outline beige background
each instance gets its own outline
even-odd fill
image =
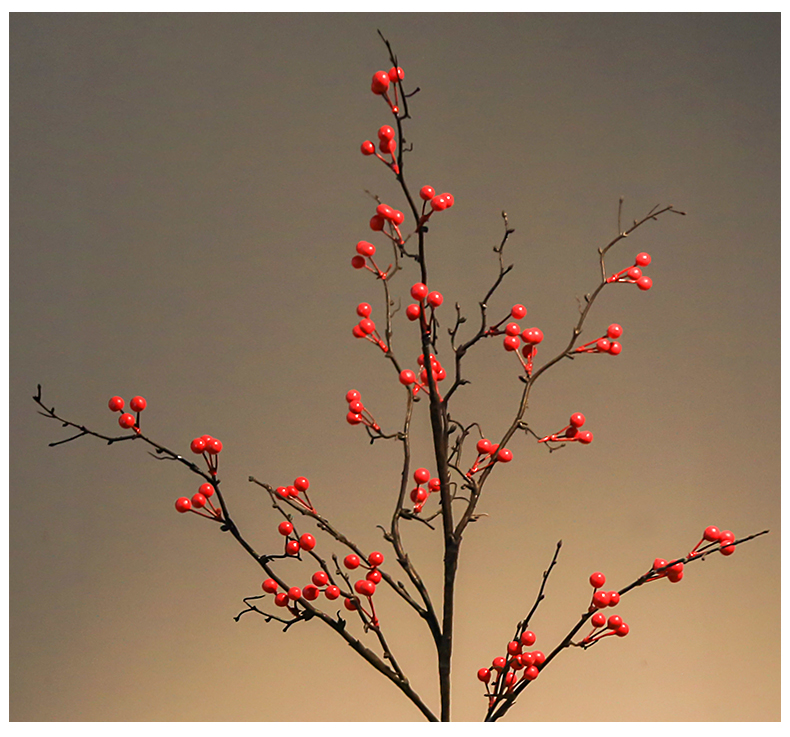
[[[243,596],[259,593],[262,577],[253,562],[211,523],[173,511],[175,498],[194,493],[196,481],[175,464],[156,463],[137,443],[108,447],[93,438],[49,449],[66,431],[35,414],[34,385],[65,415],[109,434],[118,428],[105,403],[112,394],[147,397],[144,426],[149,435],[180,452],[206,431],[223,440],[222,485],[241,528],[259,550],[276,551],[278,517],[247,479],[251,473],[275,485],[309,476],[313,501],[366,549],[386,548],[375,525],[389,519],[398,472],[398,448],[367,444],[360,429],[346,426],[344,393],[354,386],[385,428],[400,423],[402,393],[378,350],[350,336],[357,301],[383,305],[374,280],[348,266],[357,239],[370,237],[368,188],[398,208],[404,204],[385,169],[357,152],[389,115],[368,89],[372,72],[389,66],[375,28],[388,34],[418,95],[413,99],[407,176],[414,190],[426,182],[455,195],[455,209],[436,217],[429,238],[432,284],[446,295],[445,325],[457,299],[471,316],[493,278],[503,208],[516,230],[506,254],[517,266],[491,305],[497,316],[522,301],[546,336],[540,358],[562,350],[577,313],[576,298],[597,284],[596,248],[614,237],[618,196],[629,220],[668,202],[690,213],[650,223],[612,253],[611,269],[626,267],[640,250],[652,253],[652,292],[622,287],[605,291],[589,320],[588,340],[614,321],[624,324],[623,354],[562,363],[536,385],[528,420],[541,432],[560,428],[572,411],[584,411],[596,442],[550,455],[525,437],[510,443],[516,460],[493,475],[479,509],[490,515],[468,530],[461,558],[454,680],[454,718],[477,721],[485,709],[475,671],[498,655],[533,599],[556,540],[564,539],[562,555],[534,624],[539,647],[548,653],[585,608],[590,572],[601,569],[618,589],[645,571],[655,557],[684,555],[709,523],[743,535],[770,527],[772,535],[690,567],[682,584],[654,583],[624,598],[617,611],[632,627],[628,638],[562,654],[509,713],[510,720],[775,720],[779,719],[780,483],[779,440],[779,15],[38,15],[11,16],[11,327],[10,710],[12,720],[414,720],[420,715],[392,686],[317,622],[282,632],[250,614],[234,623]],[[516,362],[494,340],[470,355],[455,414],[498,438],[510,421],[520,389]],[[382,622],[415,687],[436,705],[434,657],[426,630],[383,588],[376,599]],[[440,573],[439,540],[423,527],[406,527],[409,550],[434,588]],[[431,463],[424,402],[414,433],[416,465]],[[414,332],[401,313],[396,321],[401,361],[418,352]],[[392,285],[404,295],[417,275],[406,270]],[[313,571],[291,563],[297,582]]]

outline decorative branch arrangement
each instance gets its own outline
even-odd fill
[[[91,436],[108,442],[142,441],[154,458],[178,462],[201,480],[196,494],[175,500],[176,511],[196,515],[218,524],[252,557],[265,575],[261,594],[243,597],[245,608],[234,619],[253,612],[289,630],[295,624],[316,618],[335,632],[380,673],[387,677],[430,721],[451,720],[451,679],[456,581],[460,550],[468,525],[481,517],[475,510],[488,481],[499,465],[515,459],[506,444],[521,431],[552,451],[569,443],[589,444],[594,440],[583,413],[573,413],[563,428],[540,434],[524,421],[532,388],[542,374],[562,361],[586,354],[620,354],[623,327],[612,323],[603,336],[583,344],[577,344],[595,300],[606,286],[629,283],[646,292],[654,283],[644,272],[652,260],[648,253],[637,253],[632,265],[612,273],[605,262],[610,250],[643,226],[667,214],[685,214],[671,206],[656,206],[626,229],[622,228],[622,198],[618,210],[618,235],[598,251],[601,282],[587,295],[565,349],[538,366],[536,360],[544,334],[538,327],[521,328],[528,309],[519,303],[492,325],[487,305],[514,266],[505,264],[504,249],[514,231],[503,211],[504,234],[495,251],[499,273],[479,304],[479,327],[465,340],[460,333],[467,320],[458,302],[447,340],[440,333],[437,315],[444,305],[444,295],[429,288],[428,223],[438,226],[455,203],[453,196],[425,184],[414,197],[405,177],[404,126],[410,118],[409,100],[420,90],[404,91],[405,74],[385,37],[391,69],[374,73],[370,90],[385,102],[392,124],[379,127],[378,143],[363,141],[361,153],[380,160],[400,186],[408,215],[374,197],[377,204],[368,227],[387,241],[392,255],[376,262],[377,246],[361,239],[351,262],[354,269],[370,272],[383,291],[383,331],[376,328],[371,304],[359,303],[353,336],[372,343],[392,366],[394,377],[403,387],[403,419],[397,430],[385,432],[355,390],[347,391],[347,423],[364,427],[371,443],[382,439],[400,444],[403,461],[388,524],[380,527],[395,564],[385,567],[385,553],[365,551],[320,512],[320,494],[310,501],[308,478],[296,477],[292,485],[275,487],[250,475],[249,481],[265,490],[281,519],[277,528],[283,539],[282,552],[258,553],[232,517],[219,474],[220,440],[204,435],[193,440],[186,458],[144,434],[140,422],[147,401],[140,396],[130,399],[128,413],[120,396],[108,401],[126,435],[110,436],[65,419],[43,401],[40,384],[34,398],[44,416],[78,432],[52,446]],[[559,559],[560,541],[543,576],[535,602],[491,665],[478,670],[477,677],[484,687],[483,720],[496,721],[507,713],[524,690],[568,647],[587,649],[607,638],[628,636],[629,627],[618,614],[603,614],[636,588],[661,579],[680,582],[686,566],[716,552],[729,557],[738,545],[765,534],[768,530],[737,539],[732,532],[709,525],[690,553],[672,560],[656,559],[650,569],[619,590],[605,591],[606,577],[598,571],[589,576],[593,594],[567,635],[545,654],[532,648],[537,639],[529,624],[545,595],[548,579]],[[498,443],[486,438],[478,422],[465,424],[451,414],[451,398],[469,383],[462,375],[463,359],[476,345],[500,336],[505,351],[516,356],[518,376],[523,385],[520,401]],[[386,637],[387,613],[376,610],[376,591],[385,584],[426,624],[435,646],[438,667],[440,702],[438,710],[428,705],[412,687]],[[441,596],[429,590],[403,544],[401,523],[419,522],[442,537],[444,572]],[[396,356],[394,336],[395,303],[390,284],[398,273],[416,266],[420,279],[410,287],[404,322],[415,323],[420,332],[402,340],[406,346]],[[427,411],[432,434],[434,475],[426,468],[412,468],[411,425],[415,413]],[[277,564],[286,558],[303,562],[298,572],[290,565],[286,576]],[[321,542],[310,532],[297,530],[302,520],[313,523]],[[448,389],[439,390],[449,371],[453,374]],[[446,369],[438,359],[445,351],[449,356]]]

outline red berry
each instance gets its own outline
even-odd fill
[[[454,196],[449,193],[443,193],[441,196],[443,197],[446,203],[446,207],[449,208],[453,206],[454,204]]]
[[[478,680],[484,683],[489,683],[491,676],[491,671],[487,668],[482,668],[478,670],[477,675]]]
[[[682,570],[679,571],[675,571],[671,569],[667,573],[667,579],[672,583],[677,583],[682,579],[684,574]]]
[[[421,283],[417,283],[412,286],[410,291],[411,297],[419,301],[423,300],[428,294],[428,290],[427,286]]]
[[[416,304],[410,304],[406,309],[406,313],[407,317],[410,321],[414,321],[420,318],[420,305]]]
[[[424,468],[420,468],[416,469],[413,475],[415,482],[419,484],[426,483],[430,480],[430,474],[428,470]]]
[[[522,647],[521,643],[517,641],[512,641],[508,643],[507,648],[508,654],[512,656],[517,655],[521,653]]]
[[[307,478],[303,477],[299,477],[294,480],[294,486],[300,491],[306,491],[309,487],[309,482]]]
[[[602,627],[606,622],[606,618],[604,614],[600,612],[596,612],[591,619],[592,624],[596,627]]]
[[[305,533],[301,535],[299,542],[300,542],[300,547],[305,550],[309,551],[316,547],[316,541],[313,535]]]
[[[443,295],[437,291],[433,291],[428,294],[427,300],[430,305],[435,308],[441,305],[443,301]]]
[[[525,678],[531,681],[536,679],[539,675],[539,671],[537,667],[532,665],[526,669],[525,674]]]
[[[429,489],[434,492],[440,491],[441,486],[440,479],[436,478],[432,478],[429,483]]]
[[[439,368],[438,370],[434,372],[434,376],[437,381],[443,381],[446,377],[447,376],[446,372],[443,368]]]
[[[289,495],[291,497],[298,497],[299,493],[299,492],[293,485],[286,487]]]
[[[359,400],[361,396],[360,392],[353,390],[349,390],[345,397],[347,402],[351,403],[351,402]]]
[[[399,380],[403,385],[408,386],[416,381],[416,377],[414,372],[408,369],[405,369],[400,372],[399,376]]]
[[[580,431],[577,436],[579,442],[583,444],[588,444],[592,442],[594,437],[592,432],[588,431]]]
[[[534,651],[533,653],[534,661],[536,665],[542,665],[545,661],[546,657],[543,652],[539,651]]]
[[[616,341],[612,341],[609,346],[608,352],[612,355],[619,355],[622,350],[621,344]]]
[[[358,305],[356,309],[357,315],[363,318],[366,318],[370,316],[372,312],[372,308],[370,304],[363,302]]]
[[[175,501],[175,507],[178,512],[184,513],[190,510],[192,506],[191,500],[185,497],[181,497]]]
[[[419,504],[424,502],[428,497],[428,493],[425,489],[421,487],[417,487],[410,492],[410,498],[415,504]]]
[[[291,587],[288,592],[288,598],[295,601],[302,597],[302,590],[298,587]]]
[[[393,139],[389,140],[380,140],[379,145],[379,149],[382,153],[387,154],[393,154],[397,147],[396,141]]]
[[[336,586],[328,586],[324,592],[327,599],[333,600],[337,599],[340,595],[340,589]]]
[[[604,574],[600,572],[596,572],[590,575],[589,581],[593,588],[598,589],[605,585],[606,579]]]
[[[278,588],[277,582],[273,579],[269,578],[264,581],[262,585],[263,590],[268,593],[276,593]]]
[[[373,76],[371,86],[371,90],[376,94],[382,94],[388,90],[390,80],[388,74],[383,71],[377,71]]]
[[[616,635],[622,637],[626,636],[629,632],[629,627],[624,621],[615,631]]]
[[[200,486],[198,491],[205,497],[208,498],[212,496],[214,492],[214,487],[209,483],[205,483]]]
[[[719,540],[721,535],[720,531],[717,527],[713,526],[709,526],[704,530],[703,537],[705,541],[714,542]]]
[[[543,339],[543,334],[541,330],[537,328],[532,328],[522,331],[522,339],[526,343],[533,345],[540,343]]]
[[[608,352],[610,347],[610,341],[605,338],[600,338],[596,343],[596,348],[601,352]]]
[[[398,225],[403,223],[405,219],[404,213],[398,210],[393,210],[392,222]]]
[[[378,136],[380,140],[389,140],[393,139],[395,135],[395,131],[392,127],[388,125],[384,125],[379,128],[378,132]]]
[[[735,541],[735,536],[730,530],[724,530],[720,532],[719,540],[721,545]]]
[[[209,442],[207,444],[206,449],[210,455],[215,455],[222,451],[223,444],[219,440],[214,438]]]
[[[315,586],[311,584],[306,585],[302,592],[305,599],[312,601],[316,600],[320,594],[319,589]]]
[[[143,397],[139,396],[134,396],[130,401],[130,408],[135,412],[139,412],[143,411],[146,407],[147,403]]]
[[[357,568],[360,564],[360,558],[354,554],[350,554],[344,558],[344,565],[346,569],[352,570]]]
[[[288,540],[286,547],[286,555],[296,556],[299,552],[300,548],[300,542],[293,540]]]
[[[530,652],[526,652],[521,654],[520,658],[524,666],[530,666],[534,664],[535,660],[534,653]]]
[[[376,210],[377,214],[387,220],[392,220],[394,213],[394,209],[387,205],[382,203],[377,206]]]
[[[363,240],[358,242],[356,246],[356,250],[358,254],[365,257],[369,257],[374,255],[376,250],[374,245],[370,243]]]
[[[525,306],[520,304],[517,304],[512,307],[511,312],[511,316],[515,319],[521,319],[526,316],[527,310]]]
[[[488,454],[492,453],[493,447],[491,443],[488,439],[484,438],[477,442],[476,447],[478,454]]]
[[[574,413],[570,418],[570,424],[574,427],[578,428],[584,425],[586,420],[585,416],[581,413]]]
[[[511,461],[513,457],[512,452],[505,448],[503,448],[497,451],[497,460],[504,463],[507,463]]]
[[[593,599],[593,604],[596,608],[600,609],[604,608],[608,606],[610,601],[608,593],[599,590],[594,594]]]
[[[609,591],[609,606],[611,607],[615,606],[619,603],[620,599],[620,594],[616,591]]]
[[[368,557],[368,564],[375,567],[381,565],[384,561],[384,557],[382,553],[378,552],[372,552]]]
[[[371,569],[366,575],[366,579],[374,584],[378,584],[382,580],[382,576],[381,572],[377,569]]]
[[[608,629],[617,629],[622,623],[622,618],[618,615],[611,615],[608,619],[607,624]]]
[[[356,425],[361,423],[363,418],[360,414],[356,414],[353,412],[349,412],[346,417],[348,423],[352,425]]]
[[[191,500],[193,507],[199,509],[204,508],[207,502],[206,497],[199,493],[193,495]]]
[[[347,610],[352,611],[356,611],[357,609],[357,605],[354,600],[347,598],[345,599],[344,600],[344,605]]]
[[[536,639],[534,632],[528,630],[521,634],[520,640],[521,644],[527,647],[531,646],[535,643]]]
[[[286,607],[289,601],[288,594],[284,592],[279,592],[275,598],[275,602],[276,606],[282,607]]]
[[[657,558],[655,558],[652,567],[653,570],[657,570],[667,565],[667,561],[665,559]]]
[[[520,341],[518,337],[508,335],[508,336],[503,339],[503,345],[506,351],[517,351],[520,345]]]
[[[355,591],[360,594],[368,597],[372,596],[375,592],[376,587],[374,583],[366,579],[364,579],[356,582],[354,586]]]
[[[637,255],[634,263],[638,266],[645,267],[651,263],[651,256],[647,253],[644,252]]]
[[[385,223],[385,219],[379,215],[374,215],[371,219],[369,223],[370,228],[375,231],[382,231],[384,227]]]
[[[286,537],[292,533],[293,529],[293,524],[289,521],[286,520],[281,522],[278,527],[278,530],[280,534]]]
[[[312,575],[311,579],[313,584],[317,586],[325,586],[328,582],[328,575],[323,571],[318,571]]]
[[[435,195],[435,189],[425,184],[420,190],[419,194],[421,198],[426,201],[432,199]]]
[[[361,339],[365,337],[365,333],[359,325],[355,325],[352,329],[352,333],[355,338]]]
[[[438,211],[445,210],[448,206],[446,199],[442,195],[438,195],[433,197],[430,201],[431,206],[433,210]]]
[[[119,418],[119,425],[123,428],[127,429],[131,428],[135,426],[135,420],[134,416],[128,413],[123,413]]]
[[[627,276],[631,279],[636,281],[642,277],[642,272],[640,268],[636,267],[630,267],[627,272]]]
[[[371,141],[365,140],[361,145],[361,150],[362,154],[366,155],[366,156],[375,154],[375,145]]]
[[[354,414],[358,415],[362,413],[364,409],[364,405],[360,401],[356,401],[349,404],[349,411]]]
[[[511,671],[506,674],[504,679],[504,683],[506,687],[511,687],[514,683],[517,677],[515,673]]]
[[[276,488],[276,492],[281,498],[286,499],[290,497],[290,493],[288,489],[288,487],[278,487]]]
[[[506,659],[503,657],[496,657],[492,662],[492,667],[497,670],[503,670],[506,665]]]
[[[618,324],[611,324],[607,330],[607,336],[611,339],[615,339],[620,337],[623,332],[623,328]]]
[[[653,284],[651,277],[643,276],[637,280],[636,283],[639,289],[645,291],[650,290]]]
[[[392,67],[388,73],[389,80],[394,83],[398,81],[404,79],[404,72],[402,68],[398,67]]]
[[[511,336],[517,336],[520,334],[521,330],[519,325],[515,323],[510,323],[506,326],[505,331],[506,335]]]
[[[351,263],[353,268],[358,269],[364,268],[365,264],[365,259],[361,256],[357,255],[352,258]]]
[[[109,400],[108,405],[110,410],[114,412],[117,411],[121,411],[124,407],[124,399],[118,396],[114,396]]]
[[[368,318],[363,318],[358,324],[362,332],[367,335],[372,334],[375,330],[375,323]]]
[[[210,442],[214,439],[212,436],[206,434],[200,437],[205,442],[207,447]]]

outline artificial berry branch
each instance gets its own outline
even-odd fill
[[[504,235],[494,248],[499,272],[479,304],[481,324],[464,342],[459,335],[467,320],[459,302],[455,302],[455,323],[447,331],[454,364],[454,381],[446,391],[438,386],[448,375],[440,360],[440,319],[445,298],[429,280],[428,223],[434,233],[456,199],[430,185],[410,189],[404,170],[404,153],[415,151],[412,143],[406,145],[404,125],[411,117],[407,101],[420,89],[404,92],[405,75],[388,40],[380,33],[393,67],[374,73],[370,91],[385,102],[391,120],[378,128],[378,144],[366,139],[360,146],[361,153],[397,182],[405,203],[402,211],[370,194],[377,206],[368,224],[375,238],[386,238],[394,256],[387,268],[374,243],[359,239],[351,263],[359,275],[382,283],[384,318],[367,301],[358,304],[352,333],[364,347],[386,357],[404,391],[402,430],[385,434],[389,408],[375,399],[366,406],[358,390],[347,391],[347,424],[363,426],[371,444],[382,438],[401,443],[400,481],[392,487],[394,507],[387,525],[378,525],[408,583],[396,579],[384,566],[384,553],[366,552],[320,512],[321,492],[308,495],[309,481],[300,475],[291,484],[276,487],[249,475],[249,481],[264,489],[281,518],[277,528],[283,546],[275,552],[259,554],[236,525],[220,487],[219,456],[223,443],[207,434],[193,439],[190,448],[206,468],[150,439],[140,428],[140,418],[148,403],[139,395],[130,400],[128,413],[123,397],[112,397],[107,405],[128,435],[106,435],[65,419],[42,402],[40,385],[34,398],[45,416],[78,433],[49,445],[62,445],[90,435],[111,443],[138,439],[152,447],[156,459],[177,461],[203,481],[196,494],[176,500],[175,509],[219,523],[266,574],[262,594],[242,598],[246,606],[235,618],[252,611],[289,629],[294,623],[317,619],[341,636],[349,646],[404,693],[429,721],[450,721],[455,591],[463,535],[469,524],[487,516],[476,509],[488,480],[500,465],[512,462],[515,453],[507,445],[517,432],[550,450],[588,445],[594,439],[584,414],[578,411],[555,420],[548,435],[539,435],[524,421],[533,385],[541,375],[561,361],[588,354],[619,355],[623,326],[613,322],[602,337],[577,345],[595,299],[609,284],[628,284],[647,292],[654,284],[643,270],[652,263],[649,254],[638,253],[633,264],[607,275],[605,259],[610,250],[642,226],[666,213],[685,214],[671,206],[656,206],[626,230],[621,228],[623,197],[618,204],[618,235],[597,251],[602,281],[579,302],[579,316],[566,349],[539,366],[535,365],[544,334],[539,327],[521,328],[528,308],[518,303],[492,325],[489,304],[515,266],[505,264],[504,250],[514,230],[503,210]],[[537,640],[529,625],[544,598],[548,579],[557,563],[562,541],[558,542],[534,602],[502,654],[478,672],[487,700],[486,721],[498,721],[559,653],[572,646],[585,650],[607,638],[626,636],[630,629],[619,614],[606,617],[601,610],[619,604],[621,597],[644,584],[660,580],[681,581],[684,565],[718,552],[729,557],[737,546],[768,531],[736,540],[732,533],[710,526],[687,556],[671,560],[655,559],[647,571],[619,591],[604,591],[605,576],[598,571],[589,578],[594,591],[583,615],[549,654],[530,649]],[[458,388],[471,383],[462,376],[463,360],[473,346],[491,345],[496,336],[507,354],[515,354],[516,378],[524,384],[516,410],[498,443],[490,441],[477,421],[464,424],[450,415],[450,404]],[[436,649],[440,708],[438,716],[412,688],[384,634],[388,613],[375,593],[382,582],[425,622]],[[432,532],[440,529],[430,523],[440,517],[443,548],[442,606],[437,605],[404,544],[400,521],[419,521]],[[417,365],[396,357],[393,295],[396,276],[417,265],[419,279],[408,292],[414,301],[405,308]],[[427,398],[432,447],[413,449],[411,433],[417,403]],[[339,608],[333,616],[318,604],[320,596],[353,613],[372,648],[352,633]],[[311,532],[300,532],[296,520],[312,520],[318,537],[350,551],[341,560],[336,550],[325,551]],[[307,583],[296,577],[310,562],[317,567]],[[463,461],[465,446],[475,433],[474,456]],[[579,641],[573,640],[589,621],[594,629]],[[415,253],[405,248],[413,235],[418,240]],[[283,616],[265,610],[271,599]],[[413,460],[435,469],[413,468]]]

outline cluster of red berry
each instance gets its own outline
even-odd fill
[[[522,670],[521,681],[533,681],[539,676],[540,668],[547,658],[542,651],[523,652],[525,647],[530,647],[537,641],[534,633],[528,630],[522,633],[518,639],[507,643],[507,657],[500,656],[493,659],[491,668],[480,668],[477,673],[477,678],[486,685],[486,692],[490,705],[496,696],[512,690],[519,681],[518,672]],[[493,685],[491,684],[493,670],[496,674]]]
[[[565,441],[572,442],[577,441],[587,445],[593,441],[593,433],[589,431],[581,431],[578,429],[585,424],[586,420],[585,416],[581,413],[573,413],[570,418],[570,424],[553,434],[541,438],[538,442],[558,442]]]
[[[211,483],[204,483],[199,488],[198,492],[193,495],[191,500],[186,497],[182,497],[176,500],[175,507],[178,512],[183,513],[190,511],[201,516],[214,520],[222,520],[222,510],[214,506],[211,500],[215,490]],[[210,514],[198,511],[207,507],[210,509]]]
[[[621,344],[615,340],[623,334],[623,328],[618,324],[610,324],[605,335],[595,340],[591,341],[576,348],[576,352],[585,353],[608,353],[612,355],[617,355],[621,353],[622,349]]]
[[[423,202],[422,211],[419,223],[420,226],[424,225],[429,219],[434,212],[441,211],[451,208],[454,204],[454,198],[452,194],[448,193],[437,194],[434,188],[429,185],[425,185],[419,190],[419,195]],[[431,207],[430,211],[426,212],[428,204]]]
[[[376,278],[385,279],[388,275],[391,265],[388,266],[386,271],[382,272],[373,259],[376,249],[374,245],[366,241],[359,241],[356,247],[357,255],[352,257],[351,264],[353,268],[358,269],[366,268],[378,277]],[[371,265],[367,265],[368,260]]]
[[[209,435],[204,435],[193,440],[190,445],[192,452],[198,455],[202,454],[207,463],[209,472],[216,477],[218,467],[218,455],[221,451],[223,446],[221,441]]]
[[[346,417],[348,423],[352,425],[362,424],[377,432],[380,432],[380,427],[375,421],[373,417],[364,406],[361,400],[361,393],[355,390],[349,390],[346,395],[349,410]]]
[[[439,478],[431,478],[428,470],[424,468],[420,468],[414,471],[413,477],[417,485],[410,493],[410,498],[414,505],[413,512],[416,514],[421,511],[430,494],[440,491],[440,482]],[[420,485],[427,483],[428,487],[427,490]]]
[[[506,336],[503,341],[504,349],[509,352],[514,352],[528,375],[532,373],[534,358],[537,353],[537,345],[543,340],[544,336],[541,330],[535,327],[522,330],[517,323],[511,322],[506,325],[504,332]],[[516,319],[521,319],[528,313],[524,305],[516,304],[511,310],[511,316]],[[492,335],[498,335],[502,333],[499,327],[501,323],[487,331]],[[521,349],[521,340],[525,345]]]
[[[493,444],[487,439],[483,438],[477,442],[476,449],[478,454],[476,459],[472,466],[466,474],[469,478],[479,471],[483,471],[497,462],[501,462],[506,463],[511,461],[513,457],[512,453],[509,449],[505,448],[500,449],[498,444]],[[487,465],[480,467],[480,463],[488,461]]]
[[[295,556],[299,554],[300,550],[304,550],[308,552],[315,548],[316,542],[314,536],[309,533],[302,534],[298,539],[291,536],[294,531],[293,525],[290,521],[286,520],[279,524],[278,529],[279,533],[285,537],[285,554],[291,556]]]
[[[382,232],[394,242],[400,245],[404,245],[404,240],[400,231],[399,226],[405,221],[405,215],[400,211],[393,208],[381,202],[376,209],[376,214],[369,220],[369,226],[373,231]],[[395,235],[385,230],[385,225],[389,225],[391,230]]]
[[[282,499],[291,499],[309,511],[316,512],[306,492],[310,485],[308,479],[304,477],[298,477],[294,480],[293,485],[277,487],[276,492]],[[304,500],[299,496],[300,492],[305,496]]]
[[[417,300],[417,303],[409,305],[406,309],[406,313],[407,317],[410,321],[414,321],[420,318],[426,308],[426,304],[435,309],[443,303],[443,295],[437,291],[433,291],[429,292],[428,287],[422,283],[416,283],[411,288],[410,293],[413,299]]]
[[[419,381],[416,373],[409,369],[402,370],[399,375],[399,382],[405,386],[414,385],[412,389],[414,397],[421,390],[429,394],[429,388],[427,371],[424,366],[424,355],[421,354],[417,360],[418,364],[422,367],[419,374]],[[444,380],[447,375],[440,363],[433,354],[429,354],[429,358],[431,366],[431,372],[435,383]]]
[[[380,154],[377,152],[375,144],[371,141],[367,140],[361,144],[361,152],[367,156],[374,155],[392,170],[395,174],[399,174],[399,168],[396,162],[395,153],[397,146],[394,129],[390,125],[386,125],[379,128],[378,133]],[[390,154],[392,161],[388,162],[381,154]]]
[[[398,82],[404,80],[404,72],[402,68],[398,67],[393,67],[387,72],[381,71],[377,71],[373,76],[371,84],[371,90],[374,94],[382,96],[388,104],[393,114],[397,115],[399,113],[398,100]],[[394,103],[388,95],[388,91],[391,81],[393,85],[394,95]]]
[[[719,546],[719,552],[723,555],[728,556],[734,554],[736,547],[734,544],[735,536],[730,530],[720,530],[714,526],[710,526],[705,529],[701,539],[689,554],[688,558],[693,558],[714,547],[718,542]],[[706,541],[710,545],[703,545]]]
[[[383,579],[379,568],[385,560],[382,553],[374,551],[367,558],[368,571],[364,579],[356,581],[354,585],[355,592],[367,598],[370,608],[370,612],[366,611],[357,597],[351,599],[347,598],[344,602],[346,609],[353,611],[360,609],[370,619],[371,623],[375,628],[379,624],[373,603],[372,597],[376,590],[376,586]],[[350,554],[343,561],[344,567],[349,570],[356,570],[362,563],[358,555]]]
[[[634,265],[611,276],[607,279],[607,283],[617,282],[620,283],[635,283],[640,290],[647,291],[652,287],[652,278],[643,275],[642,269],[651,263],[651,256],[647,253],[639,253],[636,257]]]
[[[125,429],[133,429],[136,433],[140,434],[139,423],[139,414],[146,408],[147,404],[146,400],[140,396],[136,396],[131,399],[129,405],[131,410],[136,413],[136,417],[129,413],[123,413],[122,411],[125,405],[123,398],[119,396],[113,396],[108,403],[109,409],[114,412],[122,412],[119,418],[119,425]]]
[[[357,315],[361,317],[360,321],[352,328],[352,334],[359,339],[366,339],[379,347],[384,353],[388,350],[387,346],[381,338],[376,329],[375,323],[369,317],[372,312],[372,308],[370,304],[362,302],[356,308]]]
[[[580,645],[591,644],[607,636],[616,635],[622,638],[629,633],[630,627],[617,615],[612,615],[607,619],[605,615],[598,610],[618,605],[621,597],[617,591],[606,592],[601,590],[607,580],[602,572],[594,572],[589,579],[594,591],[588,611],[595,612],[591,618],[593,628],[590,633],[577,644]],[[606,629],[602,632],[598,631],[602,628]]]

